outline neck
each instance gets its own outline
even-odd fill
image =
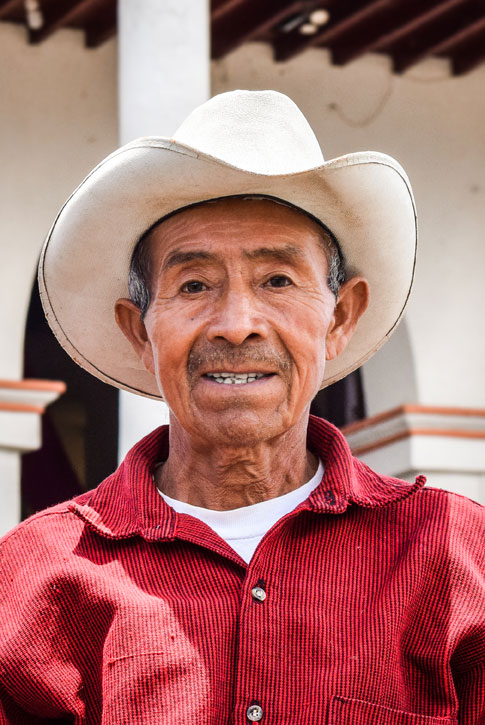
[[[158,488],[169,497],[194,505],[215,510],[229,510],[246,506],[283,495],[297,488],[309,480],[316,471],[318,463],[316,458],[306,447],[308,414],[291,429],[276,437],[250,446],[231,446],[211,445],[210,440],[195,439],[180,426],[172,415],[170,423],[170,441],[169,456],[166,462],[155,469],[155,480]]]

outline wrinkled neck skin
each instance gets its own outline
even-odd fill
[[[173,415],[170,420],[170,442],[169,457],[163,465],[156,468],[154,473],[157,487],[169,497],[197,506],[214,510],[231,510],[274,498],[290,492],[310,480],[316,471],[318,463],[316,458],[306,447],[308,416],[308,410],[298,423],[277,437],[249,446],[224,446],[213,444],[206,438],[195,439],[182,428]]]

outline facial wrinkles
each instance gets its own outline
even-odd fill
[[[188,225],[187,218],[181,216],[169,220],[171,253],[192,254],[194,250],[203,250],[208,256],[220,254],[219,242],[223,240],[224,278],[230,277],[233,284],[247,286],[246,293],[256,294],[260,304],[268,303],[272,311],[271,316],[276,326],[280,344],[269,344],[267,340],[248,340],[239,345],[220,339],[215,343],[200,337],[195,341],[189,351],[185,367],[190,389],[194,389],[203,371],[229,371],[243,368],[249,371],[253,362],[257,371],[266,368],[279,374],[290,388],[295,388],[291,381],[296,373],[299,378],[302,373],[299,359],[294,360],[287,347],[282,341],[278,332],[280,324],[291,323],[296,303],[310,313],[310,320],[321,314],[320,306],[326,297],[323,283],[313,278],[309,278],[304,268],[296,285],[274,297],[260,296],[263,290],[253,289],[253,269],[259,266],[260,249],[269,251],[272,246],[287,252],[289,247],[298,249],[300,236],[296,239],[291,227],[287,227],[280,222],[267,219],[262,220],[255,232],[253,219],[240,214],[233,229],[226,218],[201,218],[197,223],[197,240],[195,244],[192,225]],[[177,304],[178,294],[172,295],[159,284],[153,306],[172,300]],[[214,289],[210,293],[192,301],[192,305],[202,305],[201,315],[208,303],[212,304]],[[315,235],[318,258],[312,260],[311,268],[320,262],[324,254]],[[157,261],[156,268],[161,268],[168,257],[164,253]],[[250,238],[255,244],[244,245],[245,237]],[[191,320],[198,316],[191,305]],[[161,237],[159,250],[163,250],[165,238]],[[253,259],[254,251],[258,249],[258,259]],[[305,258],[304,250],[300,257]],[[300,326],[300,335],[304,333]]]
[[[211,218],[207,219],[203,217],[198,220],[197,227],[197,234],[198,242],[204,249],[208,256],[217,253],[213,246],[222,240],[225,256],[232,242],[239,248],[242,241],[247,238],[254,238],[254,226],[251,218],[247,219],[242,215],[238,218],[237,228],[230,227],[226,219]],[[157,235],[152,235],[152,240],[158,239],[162,248],[169,239],[177,239],[178,250],[182,255],[190,254],[193,243],[193,229],[188,225],[187,217],[181,214],[176,216],[164,223],[156,229]],[[260,224],[259,230],[256,236],[257,246],[264,248],[268,246],[267,239],[277,239],[279,244],[279,251],[293,257],[300,256],[300,251],[294,242],[294,235],[281,222],[268,219],[263,219]],[[168,254],[168,259],[160,260],[160,269],[174,261],[169,258],[173,255]],[[312,236],[320,248],[320,238],[317,232],[312,232]],[[254,256],[255,250],[248,251],[248,256]]]
[[[281,221],[265,218],[260,222],[256,237],[257,241],[256,249],[243,250],[241,242],[246,238],[254,238],[254,223],[251,217],[247,218],[242,213],[237,220],[237,227],[232,227],[225,218],[221,219],[212,216],[207,219],[203,216],[197,221],[197,252],[203,251],[206,257],[218,256],[217,245],[222,240],[224,252],[223,256],[227,262],[229,249],[234,245],[237,250],[238,261],[240,266],[245,256],[251,258],[262,251],[270,251],[274,238],[278,240],[277,251],[289,257],[304,259],[305,255],[295,242],[295,235]],[[175,252],[168,252],[154,265],[158,273],[152,277],[163,276],[164,267],[172,265],[171,257],[179,255],[184,256],[193,254],[194,240],[189,211],[173,217],[157,227],[150,243],[152,258],[154,257],[154,243],[162,250],[166,242],[175,239],[177,248]],[[306,234],[312,236],[324,263],[327,264],[326,255],[322,248],[320,235],[317,231],[305,229]],[[161,294],[158,290],[159,299],[170,299],[172,295]],[[272,203],[268,201],[265,205],[271,209]],[[203,206],[199,212],[208,212]],[[314,286],[302,283],[302,287]],[[221,202],[224,208],[228,203]],[[251,204],[258,202],[245,202]]]

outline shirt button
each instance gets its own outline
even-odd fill
[[[265,600],[267,595],[265,591],[262,587],[258,586],[254,586],[256,587],[252,588],[251,593],[253,598],[259,601],[263,601]]]
[[[251,705],[248,709],[246,714],[249,721],[259,721],[261,720],[263,716],[263,712],[262,708],[258,705]]]

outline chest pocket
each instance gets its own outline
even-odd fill
[[[370,722],[374,725],[457,725],[457,718],[426,716],[415,714],[378,705],[367,702],[338,696],[334,696],[330,704],[328,725],[369,725]]]

